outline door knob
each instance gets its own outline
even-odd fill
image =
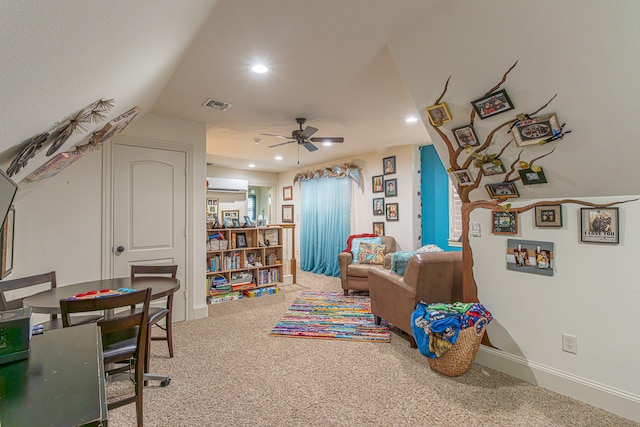
[[[116,248],[116,253],[118,254],[122,253],[125,249],[124,246],[121,245]]]

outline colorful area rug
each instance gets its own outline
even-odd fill
[[[375,342],[390,342],[390,332],[387,324],[376,325],[370,306],[370,298],[366,296],[345,296],[341,293],[317,292],[306,291],[301,293],[279,323],[272,329],[270,336],[323,339],[360,341]]]

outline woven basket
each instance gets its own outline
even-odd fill
[[[476,356],[478,350],[488,322],[484,317],[477,321],[475,326],[463,329],[459,333],[455,344],[443,356],[436,358],[428,358],[428,363],[433,370],[444,375],[453,377],[462,375],[469,370]]]

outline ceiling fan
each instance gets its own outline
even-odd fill
[[[291,136],[278,135],[265,133],[260,135],[271,136],[285,139],[289,139],[289,141],[269,146],[270,148],[292,143],[297,142],[298,146],[302,146],[311,152],[318,150],[318,148],[312,142],[344,143],[344,137],[310,137],[318,131],[318,129],[307,125],[303,130],[303,125],[306,121],[306,118],[296,118],[295,120],[299,124],[300,129],[293,130]]]

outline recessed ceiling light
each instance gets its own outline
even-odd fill
[[[249,164],[248,167],[250,168],[254,168],[257,166],[254,164]]]
[[[283,160],[283,157],[279,155],[278,155],[273,158],[276,160]]]
[[[418,118],[414,116],[410,116],[405,119],[405,121],[408,123],[414,123],[418,121]]]
[[[253,66],[252,65],[251,69],[253,72],[261,74],[266,73],[270,70],[264,65],[262,64],[257,64]]]

